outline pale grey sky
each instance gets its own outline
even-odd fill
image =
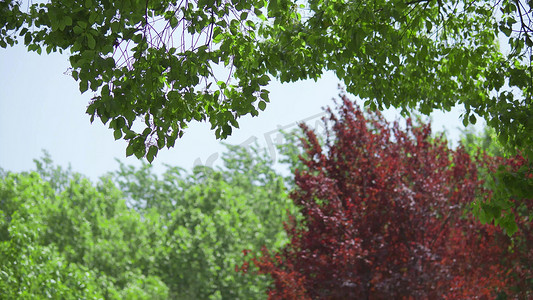
[[[97,119],[92,125],[84,110],[93,93],[80,94],[77,83],[69,76],[63,73],[69,68],[68,55],[28,53],[22,45],[6,49],[0,49],[0,168],[17,172],[34,168],[33,159],[41,156],[41,149],[47,149],[56,163],[66,166],[70,162],[73,169],[94,179],[108,171],[115,170],[118,165],[113,159],[117,158],[128,163],[139,163],[135,157],[125,158],[125,151],[127,143],[121,140],[115,141],[112,132]],[[332,74],[328,73],[316,83],[312,80],[289,84],[272,83],[269,88],[271,92],[271,102],[264,111],[254,118],[248,117],[240,119],[240,129],[234,130],[233,135],[223,142],[231,144],[242,144],[255,136],[260,145],[267,146],[266,138],[270,132],[324,112],[321,108],[333,104],[332,98],[337,97],[338,79]],[[162,170],[161,164],[165,163],[190,169],[198,158],[205,164],[210,156],[212,160],[225,149],[215,138],[208,125],[204,123],[191,125],[182,139],[177,141],[174,148],[161,150],[154,162],[157,170]],[[459,116],[462,110],[456,109],[450,113],[437,113],[433,115],[433,129],[440,131],[446,128],[452,140],[457,140],[462,126]],[[397,114],[393,111],[387,111],[386,116],[393,120]],[[316,120],[311,120],[312,126]]]

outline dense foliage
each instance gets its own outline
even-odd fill
[[[492,196],[486,201],[477,201],[474,203],[474,210],[483,223],[493,221],[512,234],[517,228],[515,221],[515,213],[518,213],[517,218],[526,218],[533,219],[533,211],[531,211],[531,199],[533,199],[533,169],[532,164],[521,155],[514,155],[499,142],[493,129],[485,127],[484,131],[479,134],[471,130],[466,130],[463,135],[462,143],[465,147],[466,151],[477,161],[477,168],[485,182],[485,186],[492,190]]]
[[[472,217],[468,208],[472,202],[489,200],[492,195],[479,175],[478,166],[483,162],[488,169],[503,165],[516,169],[527,163],[523,157],[516,156],[506,160],[480,156],[475,160],[461,147],[454,151],[449,148],[445,139],[432,137],[429,125],[413,126],[409,120],[403,130],[397,122],[392,127],[378,112],[367,117],[344,96],[337,116],[330,110],[328,120],[330,124],[324,146],[318,142],[314,132],[305,128],[304,149],[301,168],[295,174],[296,187],[290,196],[303,214],[303,222],[288,223],[286,229],[291,242],[280,251],[264,249],[262,255],[251,258],[260,273],[269,274],[275,281],[269,293],[271,299],[448,299],[493,298],[497,296],[525,299],[533,296],[533,236],[532,227],[527,215],[519,214],[517,233],[512,239],[494,225],[482,225]],[[246,262],[242,267],[245,271],[251,266]],[[529,199],[526,211],[533,208]]]
[[[120,170],[102,178],[96,185],[80,175],[54,166],[48,156],[38,161],[37,172],[17,174],[7,173],[0,179],[0,293],[2,299],[202,299],[256,299],[264,297],[269,278],[243,276],[235,271],[235,266],[242,263],[242,249],[259,249],[264,245],[277,249],[287,240],[281,225],[288,210],[296,213],[286,194],[282,178],[272,170],[270,161],[258,152],[252,152],[233,146],[225,157],[225,167],[221,169],[197,168],[191,175],[176,167],[169,167],[162,177],[156,176],[149,165],[136,168],[121,165]]]
[[[333,71],[351,93],[365,100],[365,105],[374,108],[396,107],[407,113],[414,108],[427,115],[435,109],[449,110],[457,104],[464,105],[463,124],[473,123],[481,116],[510,151],[520,150],[530,161],[533,156],[532,56],[533,26],[531,1],[463,0],[372,0],[356,1],[334,0],[171,0],[129,0],[125,1],[93,0],[55,0],[25,4],[17,0],[0,2],[0,48],[22,41],[29,51],[69,51],[73,78],[78,81],[81,92],[92,90],[95,94],[87,110],[92,120],[99,118],[113,130],[115,139],[123,138],[129,142],[125,155],[144,156],[151,162],[163,147],[172,147],[191,121],[209,121],[218,138],[226,138],[238,125],[238,117],[249,114],[255,116],[267,106],[269,92],[265,87],[273,77],[286,83],[309,78],[318,79],[325,70]],[[500,180],[515,177],[526,178],[513,184],[519,189],[510,189],[501,184],[494,185],[495,192],[505,198],[533,194],[533,179],[525,176],[533,171],[533,165],[529,163],[513,173],[498,171]],[[495,210],[505,210],[495,202]]]
[[[146,156],[150,162],[163,146],[172,147],[192,120],[210,120],[217,137],[227,137],[241,115],[255,115],[267,105],[269,92],[263,88],[273,76],[284,82],[318,77],[326,70],[331,70],[343,81],[349,92],[366,100],[370,107],[417,108],[426,115],[434,109],[448,110],[457,104],[465,105],[464,123],[475,123],[477,113],[512,147],[522,147],[532,155],[533,128],[529,118],[533,111],[531,104],[532,86],[531,62],[532,26],[530,1],[460,0],[366,0],[362,1],[324,0],[297,1],[293,0],[133,0],[121,1],[97,0],[54,0],[26,4],[16,0],[0,2],[0,48],[15,44],[19,34],[30,51],[69,51],[73,77],[78,81],[82,92],[91,89],[97,93],[87,110],[92,119],[98,117],[113,130],[115,137],[129,140],[128,155]],[[144,124],[140,127],[132,126],[136,120]]]
[[[490,135],[480,138],[467,134],[465,146],[452,151],[445,139],[432,136],[429,125],[414,126],[409,120],[404,130],[397,122],[392,127],[378,112],[366,117],[347,97],[343,97],[338,116],[329,110],[329,128],[322,143],[312,130],[306,129],[301,152],[292,135],[284,150],[295,178],[283,178],[273,170],[271,161],[261,150],[229,146],[222,168],[198,167],[190,174],[178,167],[168,167],[162,176],[156,175],[147,163],[138,168],[121,164],[119,170],[106,175],[96,184],[68,169],[54,166],[48,155],[36,162],[36,172],[15,174],[0,170],[0,294],[7,299],[75,298],[100,299],[261,299],[268,293],[272,299],[435,298],[529,298],[533,296],[533,235],[531,221],[533,208],[531,198],[507,198],[490,189],[500,178],[494,175],[498,167],[516,173],[529,163],[523,156],[505,154],[505,149],[486,142]],[[497,220],[517,232],[512,238],[489,222],[503,212],[494,206],[512,212]],[[470,215],[471,202],[483,222],[489,224],[482,225]],[[284,183],[293,179],[291,201],[287,196]],[[236,271],[256,267],[260,274],[245,275]],[[510,189],[520,182],[519,178],[506,181]],[[243,264],[243,252],[248,256],[251,260]]]

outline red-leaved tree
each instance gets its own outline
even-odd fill
[[[269,292],[270,299],[425,299],[492,298],[501,293],[513,293],[510,289],[516,281],[517,257],[510,239],[495,226],[481,224],[470,215],[467,208],[477,197],[489,197],[491,193],[484,189],[482,180],[478,176],[476,164],[463,149],[451,150],[444,139],[432,138],[429,125],[413,126],[409,120],[404,130],[396,123],[391,125],[377,112],[367,117],[344,95],[337,116],[329,109],[328,128],[324,147],[320,145],[313,131],[303,126],[306,137],[302,140],[306,153],[300,158],[305,166],[295,173],[296,190],[290,196],[302,211],[302,223],[293,221],[285,226],[291,242],[279,253],[272,253],[264,248],[261,255],[252,259],[260,273],[270,274],[275,282]],[[241,268],[246,271],[248,263]]]

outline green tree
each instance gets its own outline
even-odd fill
[[[96,185],[81,175],[55,165],[48,154],[36,161],[37,172],[14,174],[8,172],[0,178],[0,294],[7,299],[73,298],[142,299],[259,299],[264,297],[269,280],[265,277],[243,276],[234,270],[242,261],[242,251],[247,248],[258,252],[263,245],[277,250],[288,241],[282,225],[287,214],[298,214],[287,195],[282,177],[272,169],[272,161],[260,150],[229,146],[229,152],[223,155],[225,166],[217,169],[197,167],[191,175],[177,167],[168,167],[162,176],[155,175],[150,164],[137,168],[121,165],[119,170],[102,177]]]
[[[485,186],[491,190],[492,194],[487,201],[475,201],[472,206],[477,217],[484,223],[489,223],[493,221],[511,234],[519,230],[519,225],[525,220],[532,220],[533,214],[531,207],[531,199],[533,199],[533,173],[532,164],[525,157],[515,154],[507,149],[498,139],[494,129],[487,127],[481,132],[477,132],[470,128],[464,129],[461,144],[466,150],[478,162],[478,170],[485,182]],[[495,163],[488,165],[482,162],[489,156]]]
[[[161,178],[153,173],[151,165],[145,164],[139,168],[129,167],[121,165],[120,170],[111,175],[130,203],[142,212],[156,211],[165,222],[165,235],[157,242],[162,245],[154,263],[162,280],[167,283],[173,297],[184,299],[256,299],[265,297],[265,292],[269,282],[267,276],[255,277],[243,276],[235,272],[235,266],[242,264],[242,251],[247,248],[257,253],[263,245],[271,245],[278,250],[286,242],[287,238],[282,225],[288,213],[296,214],[296,210],[287,195],[282,176],[278,175],[272,168],[272,161],[267,157],[265,152],[253,147],[249,149],[228,145],[228,152],[223,154],[224,168],[215,169],[198,165],[191,174],[187,175],[182,169],[169,166]]]
[[[103,294],[96,284],[96,273],[75,264],[69,264],[54,246],[38,244],[38,232],[44,232],[46,228],[39,210],[46,199],[53,196],[53,190],[34,173],[28,176],[8,175],[0,181],[0,291],[4,299],[55,298],[97,298]]]
[[[56,191],[36,173],[27,174],[10,174],[0,181],[0,192],[2,200],[0,207],[0,233],[0,265],[1,275],[0,293],[8,299],[65,298],[97,298],[124,299],[134,295],[136,299],[163,299],[167,297],[168,289],[160,279],[143,271],[143,260],[148,261],[153,254],[150,240],[154,235],[149,229],[147,220],[142,220],[139,214],[127,208],[121,197],[121,193],[109,182],[103,182],[96,188],[87,179],[71,180],[63,192]]]
[[[416,108],[426,115],[435,109],[448,110],[457,104],[463,104],[466,110],[463,119],[465,124],[476,122],[476,113],[496,130],[500,139],[511,148],[519,147],[531,155],[533,139],[531,96],[532,91],[531,60],[532,33],[530,1],[458,0],[374,0],[370,1],[310,0],[302,3],[294,0],[188,0],[179,2],[166,0],[130,0],[126,1],[88,0],[51,1],[27,5],[15,0],[0,3],[0,47],[16,44],[18,34],[30,51],[69,51],[73,77],[78,81],[82,92],[91,89],[97,93],[87,110],[92,120],[97,116],[114,131],[114,137],[129,140],[127,155],[146,156],[150,162],[163,146],[172,147],[190,121],[209,120],[217,137],[223,138],[230,134],[240,116],[248,114],[257,115],[268,103],[268,91],[263,88],[273,76],[284,82],[318,77],[326,70],[332,70],[346,85],[347,91],[362,98],[371,108],[398,107],[406,111]],[[133,129],[135,121],[145,124],[138,132]],[[499,45],[498,34],[505,35],[502,49]]]
[[[500,142],[494,129],[488,127],[484,127],[481,132],[476,131],[474,127],[469,127],[462,130],[461,137],[461,145],[465,147],[465,149],[472,157],[476,157],[481,154],[485,154],[491,156],[507,157],[511,155]]]

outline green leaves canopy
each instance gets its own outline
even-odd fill
[[[88,180],[79,178],[73,179],[63,192],[56,191],[36,173],[29,174],[10,174],[0,180],[0,281],[0,292],[4,299],[76,298],[81,299],[119,299],[135,297],[135,299],[166,299],[168,294],[168,289],[158,277],[149,275],[139,267],[133,265],[139,258],[153,256],[153,251],[148,242],[150,236],[146,221],[141,221],[140,215],[130,212],[120,198],[120,192],[107,182],[96,188]]]
[[[15,1],[3,2],[0,8],[7,18],[1,25],[0,46],[12,45],[18,40],[11,35],[15,31],[22,37],[28,49],[40,53],[45,48],[47,52],[69,50],[72,75],[79,83],[81,93],[89,90],[97,92],[86,110],[93,120],[98,117],[113,130],[115,139],[123,138],[130,142],[126,151],[128,155],[145,156],[150,162],[163,146],[172,147],[189,122],[209,120],[218,138],[223,138],[230,134],[232,126],[239,126],[235,119],[248,113],[258,115],[257,107],[265,109],[265,102],[254,103],[259,96],[268,101],[268,92],[261,88],[270,82],[263,65],[253,59],[258,51],[253,45],[257,40],[254,23],[248,19],[260,17],[263,1],[119,1],[84,1],[52,1],[40,4],[32,4],[26,13],[21,12],[19,3]],[[231,66],[237,82],[233,85],[223,71],[223,66]],[[136,120],[145,125],[133,126]]]
[[[493,221],[505,230],[510,235],[514,234],[518,229],[517,223],[533,218],[532,202],[533,196],[533,179],[531,162],[519,155],[513,155],[499,143],[494,130],[486,127],[482,133],[477,134],[471,129],[463,131],[462,145],[477,162],[480,177],[484,178],[485,186],[491,190],[492,194],[486,201],[475,201],[472,205],[473,211],[482,223],[489,223]],[[491,166],[483,163],[487,156],[496,161]]]
[[[265,290],[269,282],[267,278],[244,276],[235,271],[235,266],[243,263],[243,249],[258,251],[264,245],[278,250],[287,240],[282,225],[287,213],[297,213],[287,196],[282,177],[272,170],[270,161],[259,153],[235,147],[224,158],[226,166],[220,169],[198,168],[191,175],[176,167],[169,167],[161,178],[153,173],[150,165],[136,168],[121,165],[120,170],[102,178],[97,185],[82,177],[54,166],[48,156],[38,162],[38,173],[22,174],[7,174],[0,176],[0,293],[3,299],[71,299],[259,299],[265,296]]]
[[[114,137],[130,141],[126,153],[153,160],[160,148],[172,147],[189,122],[209,120],[218,138],[224,138],[238,125],[237,118],[247,114],[257,115],[268,103],[268,91],[263,88],[273,76],[284,82],[319,77],[324,70],[333,70],[345,84],[348,91],[366,100],[371,108],[399,107],[406,111],[414,107],[426,114],[435,109],[448,110],[458,103],[465,106],[464,124],[475,123],[477,115],[484,118],[506,144],[524,149],[530,154],[533,142],[531,95],[532,82],[530,49],[532,45],[529,5],[527,1],[414,0],[345,1],[341,0],[309,0],[302,5],[292,0],[207,0],[161,1],[53,0],[43,4],[31,4],[27,12],[22,12],[20,3],[12,0],[0,4],[1,18],[0,46],[13,45],[18,39],[12,35],[18,32],[30,52],[69,50],[73,77],[78,80],[82,93],[90,89],[96,93],[87,110],[92,120],[97,116],[114,131]],[[501,50],[498,44],[498,35],[505,36]]]

